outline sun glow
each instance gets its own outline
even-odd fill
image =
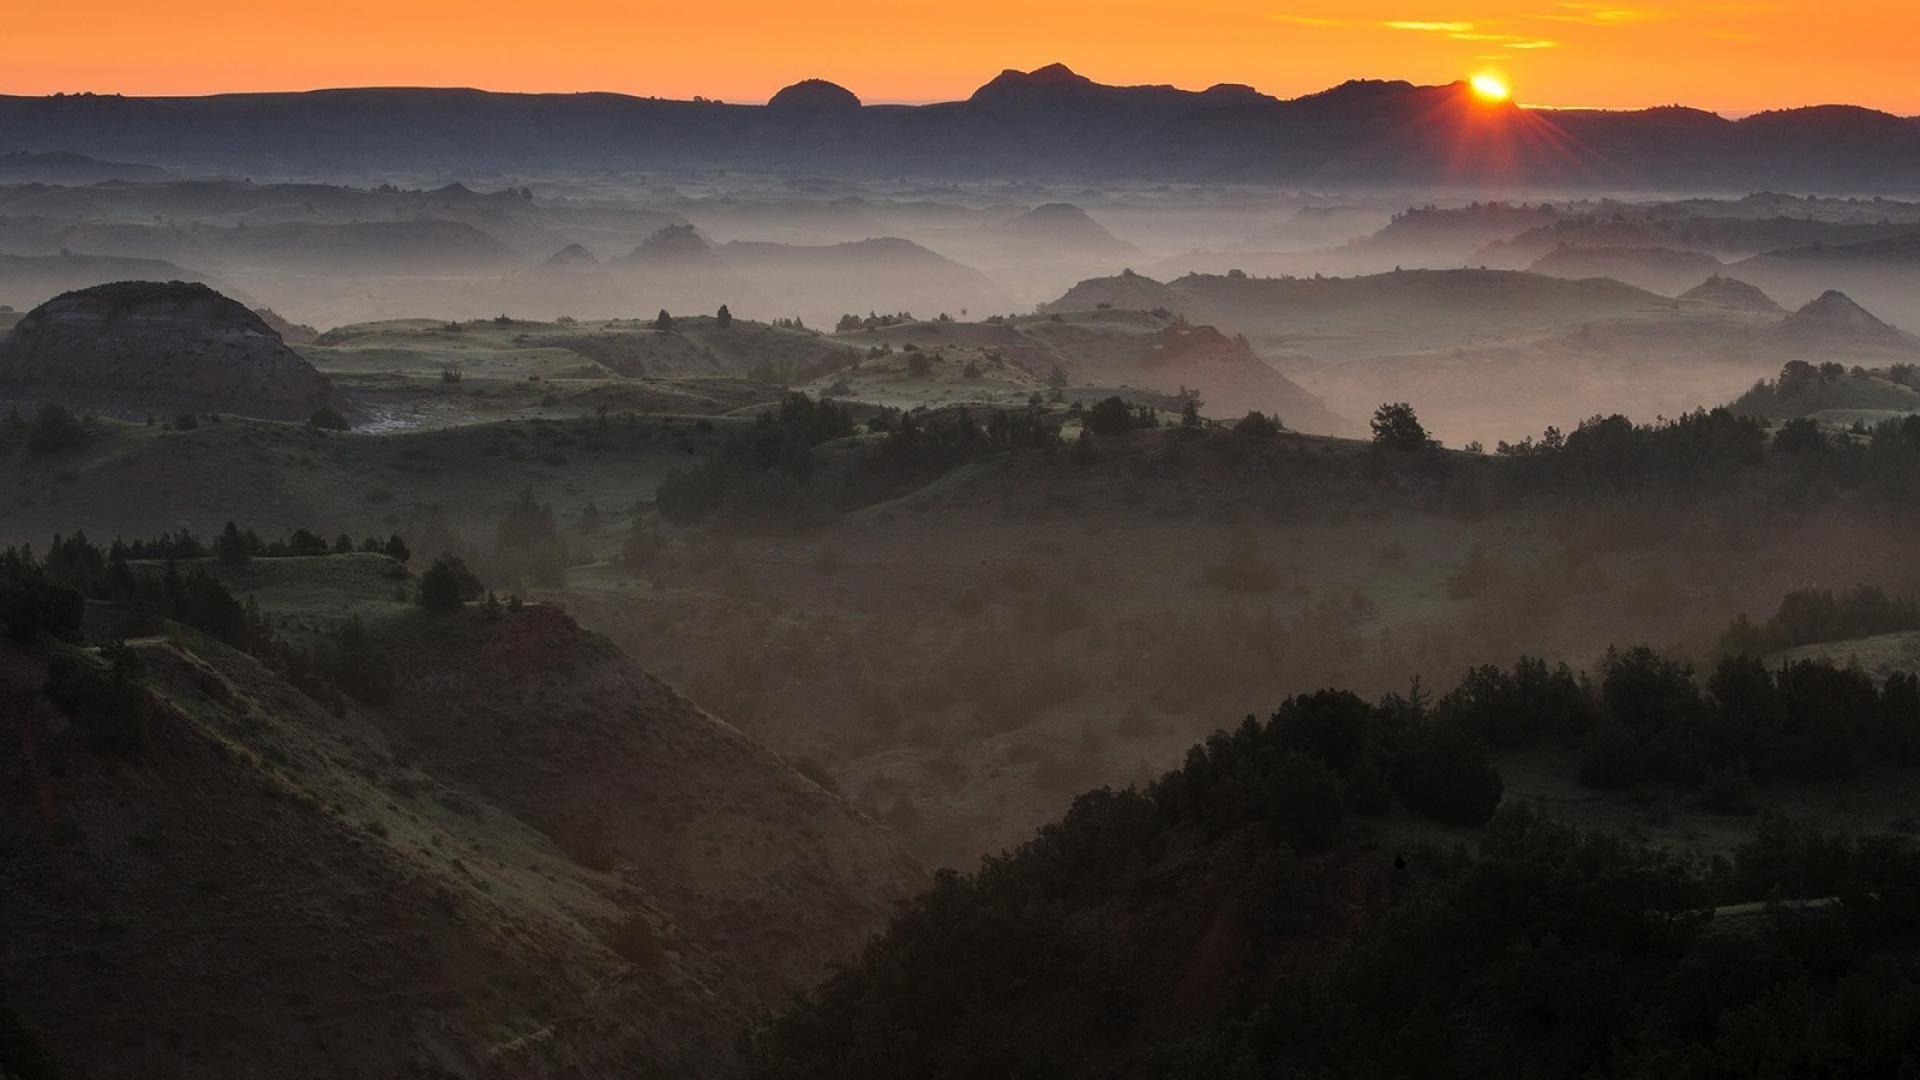
[[[1511,89],[1507,81],[1501,76],[1490,73],[1479,73],[1470,77],[1469,84],[1472,92],[1480,100],[1487,103],[1503,103],[1511,98]]]

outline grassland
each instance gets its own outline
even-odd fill
[[[505,420],[387,434],[326,432],[305,426],[227,417],[186,430],[97,419],[89,442],[77,449],[46,456],[12,450],[1,483],[0,533],[7,543],[43,543],[55,533],[85,532],[97,538],[152,536],[185,528],[207,539],[231,519],[268,535],[304,528],[323,534],[420,536],[434,519],[453,531],[489,535],[503,507],[528,486],[556,505],[562,516],[574,517],[590,503],[613,518],[623,515],[637,502],[647,500],[667,469],[705,453],[729,421],[703,422],[690,417],[608,416],[558,420]]]

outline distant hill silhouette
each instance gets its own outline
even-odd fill
[[[554,270],[597,269],[600,264],[598,259],[585,247],[577,243],[569,245],[550,256],[541,263],[541,268]]]
[[[0,185],[33,184],[87,185],[114,181],[129,182],[157,182],[176,179],[168,170],[149,165],[103,161],[81,154],[64,151],[34,152],[17,151],[0,155]]]
[[[1748,283],[1716,273],[1703,282],[1680,295],[1679,299],[1700,302],[1731,309],[1766,314],[1785,314],[1785,310],[1762,290]]]
[[[1703,276],[1714,276],[1722,265],[1719,260],[1705,253],[1665,247],[1606,247],[1566,246],[1554,250],[1535,261],[1529,269],[1534,272],[1557,277],[1576,279],[1604,277],[1667,295],[1676,295],[1699,283]]]
[[[824,111],[858,109],[862,103],[858,97],[843,87],[823,79],[806,79],[782,89],[769,100],[768,107],[776,110]]]
[[[1762,344],[1772,351],[1808,359],[1842,358],[1847,359],[1913,358],[1920,355],[1920,339],[1899,330],[1883,321],[1839,291],[1829,290],[1793,313],[1764,337]]]
[[[1920,165],[1920,124],[1860,107],[1829,106],[1768,112],[1736,120],[1679,106],[1634,111],[1532,110],[1479,103],[1462,84],[1419,86],[1399,81],[1358,81],[1287,101],[1231,84],[1194,92],[1167,86],[1107,87],[1055,63],[1030,72],[1004,71],[963,101],[914,106],[864,105],[842,88],[813,80],[788,88],[766,106],[647,99],[613,94],[500,94],[464,89],[348,89],[167,99],[111,96],[0,97],[0,145],[65,147],[78,154],[148,161],[170,168],[274,174],[348,172],[370,168],[460,171],[507,170],[534,159],[550,167],[616,168],[755,167],[861,174],[1059,176],[1391,184],[1450,181],[1576,187],[1657,185],[1681,189],[1905,190]]]
[[[1001,227],[1004,233],[1035,243],[1091,254],[1125,254],[1138,252],[1134,246],[1116,237],[1079,207],[1069,203],[1055,203],[1041,204]]]
[[[132,280],[174,280],[213,283],[211,279],[170,262],[157,259],[67,253],[56,255],[22,255],[0,254],[0,302],[22,309],[30,308],[61,293],[115,281]]]

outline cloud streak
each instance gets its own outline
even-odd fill
[[[1559,47],[1559,42],[1532,36],[1519,35],[1481,28],[1481,23],[1461,21],[1391,20],[1376,24],[1381,27],[1394,30],[1439,34],[1456,41],[1494,45],[1502,49],[1539,50]]]

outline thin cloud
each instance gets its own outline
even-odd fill
[[[1455,34],[1471,33],[1476,25],[1470,22],[1450,21],[1428,21],[1397,20],[1384,22],[1382,26],[1398,30]]]
[[[1628,8],[1606,3],[1569,2],[1560,4],[1560,12],[1527,14],[1521,17],[1530,19],[1602,26],[1615,26],[1667,17],[1665,13],[1646,9]]]
[[[1510,49],[1525,50],[1540,50],[1560,47],[1560,43],[1556,41],[1543,39],[1512,41],[1503,47]]]

